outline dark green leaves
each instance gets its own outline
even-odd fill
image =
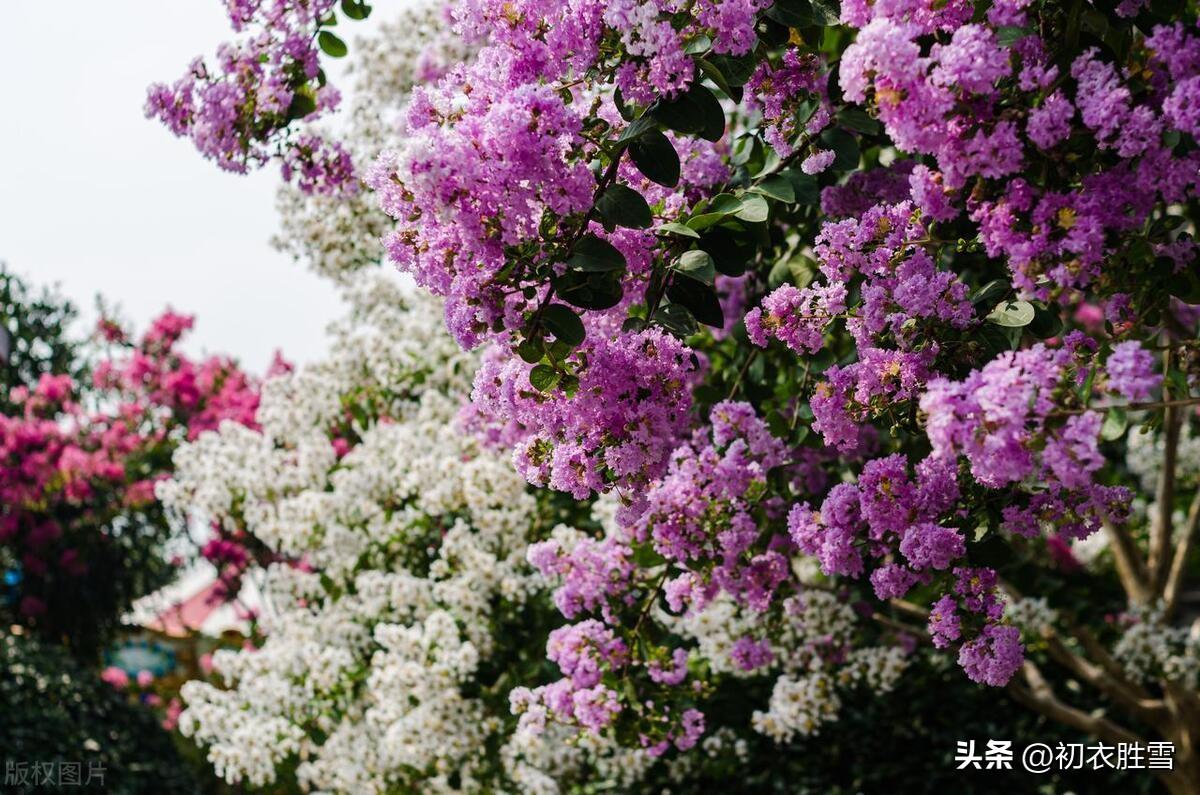
[[[729,86],[734,88],[743,87],[752,75],[757,65],[757,61],[752,53],[740,56],[734,56],[711,53],[705,59],[711,67],[719,72],[724,82]]]
[[[668,128],[687,135],[696,135],[714,142],[720,140],[725,131],[725,115],[720,103],[712,92],[695,80],[689,90],[669,100],[659,99],[648,111],[653,118]]]
[[[754,244],[743,235],[723,227],[715,227],[703,234],[700,246],[712,256],[717,271],[728,276],[739,276],[743,274],[750,259],[754,257],[756,250]]]
[[[310,91],[303,88],[294,93],[288,111],[288,119],[301,119],[316,111],[317,108],[315,100]]]
[[[621,184],[615,184],[608,187],[596,202],[596,208],[606,229],[611,231],[618,226],[641,229],[649,227],[652,221],[652,216],[649,206],[640,193]]]
[[[602,273],[624,269],[626,262],[624,256],[614,247],[610,243],[590,234],[586,234],[575,245],[572,255],[566,260],[566,264],[577,271]]]
[[[809,0],[814,24],[824,27],[836,25],[840,23],[840,3],[836,0]]]
[[[1010,47],[1018,41],[1031,33],[1037,32],[1036,31],[1014,26],[1002,26],[997,29],[996,34],[998,44],[1005,47]]]
[[[805,28],[815,26],[825,27],[838,24],[840,15],[839,3],[834,0],[776,0],[775,4],[767,11],[767,16],[778,23],[797,28]]]
[[[683,224],[675,222],[669,222],[661,225],[657,230],[661,233],[665,233],[672,234],[684,237],[694,238],[698,239],[701,234]]]
[[[876,135],[880,129],[880,123],[862,109],[855,107],[847,107],[838,113],[837,119],[845,128],[869,135]]]
[[[672,301],[685,307],[697,321],[706,325],[719,328],[724,326],[724,317],[718,298],[713,288],[703,282],[677,273],[667,289],[667,295]]]
[[[592,272],[570,271],[552,279],[557,295],[572,306],[584,309],[601,310],[610,308],[618,304],[623,296],[623,289],[621,283],[621,271],[615,270],[604,272]]]
[[[551,304],[542,310],[542,321],[546,329],[550,331],[557,339],[571,346],[576,346],[582,343],[586,336],[584,327],[579,317],[569,308],[562,304]]]
[[[813,23],[813,16],[811,7],[808,0],[777,0],[774,4],[766,13],[769,18],[783,25],[799,28],[811,27]]]
[[[705,251],[699,249],[695,249],[683,253],[673,267],[680,273],[708,284],[712,284],[716,273],[715,264],[711,255]]]
[[[635,165],[642,174],[652,181],[667,187],[674,187],[678,182],[680,175],[680,162],[674,147],[663,133],[655,127],[651,127],[629,145],[629,155]]]
[[[344,41],[330,31],[323,30],[318,33],[318,43],[322,51],[331,57],[338,58],[346,56],[348,52],[348,48]]]
[[[752,192],[759,193],[770,198],[790,204],[796,201],[795,191],[791,181],[788,177],[776,173],[750,188]]]
[[[819,139],[836,154],[832,165],[834,169],[841,171],[849,171],[857,168],[859,164],[860,154],[859,146],[854,136],[844,130],[838,129],[826,130]]]

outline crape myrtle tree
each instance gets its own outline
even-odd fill
[[[132,600],[166,583],[176,570],[165,549],[169,539],[187,537],[186,524],[170,522],[154,496],[155,483],[169,474],[172,450],[180,443],[225,419],[252,423],[258,400],[257,387],[230,358],[214,356],[195,361],[179,349],[180,338],[192,327],[193,318],[168,311],[156,318],[140,338],[132,339],[110,318],[100,320],[94,345],[75,342],[68,327],[75,310],[48,292],[39,298],[13,275],[3,274],[4,322],[14,343],[7,363],[3,413],[0,417],[0,565],[5,573],[0,615],[7,624],[20,623],[52,644],[63,643],[87,662],[95,662],[95,653],[113,636]],[[212,545],[200,551],[207,555],[219,548]]]
[[[51,288],[33,289],[5,263],[0,262],[0,382],[0,406],[6,414],[13,409],[10,399],[11,390],[19,386],[33,388],[43,373],[81,375],[84,362],[77,341],[72,338],[69,327],[77,316],[76,307]]]
[[[658,757],[721,743],[706,716],[721,676],[771,675],[772,693],[748,719],[760,734],[781,741],[816,733],[855,689],[891,690],[914,640],[952,657],[972,683],[1000,689],[1045,718],[1106,743],[1172,742],[1174,768],[1155,772],[1171,793],[1200,792],[1200,646],[1187,584],[1196,571],[1200,484],[1193,439],[1199,283],[1193,238],[1199,168],[1200,37],[1193,8],[1177,3],[907,2],[716,0],[459,2],[443,10],[461,60],[413,70],[392,146],[366,163],[303,125],[329,105],[303,97],[329,91],[318,59],[348,50],[329,28],[370,11],[362,2],[229,2],[234,27],[257,31],[221,51],[221,71],[196,67],[175,87],[153,87],[147,109],[208,154],[243,171],[277,153],[303,212],[367,235],[381,228],[388,257],[422,288],[444,298],[446,328],[463,348],[483,351],[461,427],[506,456],[531,485],[614,506],[610,520],[586,531],[556,531],[527,550],[565,621],[546,643],[558,679],[512,683],[511,705],[525,734],[572,728]],[[353,248],[321,260],[353,282]]]

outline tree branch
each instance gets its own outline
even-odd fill
[[[1198,490],[1190,505],[1186,524],[1183,532],[1177,541],[1171,562],[1170,569],[1161,595],[1168,618],[1174,611],[1181,593],[1186,572],[1186,565],[1200,525],[1200,490]]]
[[[1137,717],[1157,727],[1160,721],[1167,717],[1165,704],[1160,700],[1142,696],[1121,679],[1112,676],[1099,666],[1075,653],[1052,631],[1047,638],[1049,652],[1051,657],[1085,682]]]
[[[1103,527],[1110,540],[1110,547],[1113,553],[1119,579],[1131,603],[1140,605],[1148,602],[1150,595],[1146,565],[1132,537],[1125,527],[1117,525],[1108,519],[1104,519]]]
[[[1172,516],[1174,507],[1178,450],[1183,414],[1178,406],[1167,406],[1164,410],[1164,453],[1156,491],[1156,498],[1158,510],[1156,520],[1151,522],[1151,532],[1148,557],[1151,592],[1160,593],[1167,576],[1170,559],[1170,546],[1173,528]],[[1171,364],[1171,351],[1167,349],[1164,353],[1163,373],[1169,372]],[[1168,400],[1166,381],[1164,381],[1164,400]]]
[[[1035,664],[1027,660],[1023,663],[1021,671],[1026,687],[1013,680],[1006,688],[1016,700],[1031,709],[1051,719],[1111,743],[1144,743],[1143,739],[1135,733],[1099,715],[1088,713],[1067,704],[1058,698]]]

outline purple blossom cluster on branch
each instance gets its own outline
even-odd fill
[[[177,136],[190,139],[203,156],[216,162],[223,169],[241,174],[281,157],[285,181],[299,173],[299,188],[306,193],[330,193],[357,188],[356,178],[348,154],[340,142],[323,139],[311,132],[293,137],[287,127],[295,120],[313,121],[337,107],[342,97],[336,88],[328,84],[319,60],[321,50],[336,57],[345,54],[345,44],[326,28],[336,22],[335,0],[229,0],[227,7],[231,25],[243,38],[219,46],[215,63],[195,58],[184,75],[170,85],[159,83],[150,86],[145,107],[147,117],[158,119]],[[343,13],[354,19],[364,18],[370,8],[354,0],[342,4]]]
[[[778,739],[810,733],[836,713],[834,680],[886,689],[892,657],[859,653],[879,640],[906,652],[916,637],[953,652],[965,673],[1098,734],[1094,720],[1057,708],[1033,659],[1046,649],[1075,674],[1113,668],[1082,629],[1061,629],[1098,662],[1075,664],[1061,638],[1020,625],[1016,589],[1060,568],[1103,531],[1131,601],[1177,600],[1190,546],[1171,556],[1171,522],[1186,506],[1170,452],[1150,509],[1130,511],[1135,480],[1120,459],[1139,432],[1175,449],[1194,412],[1200,291],[1194,239],[1200,190],[1200,35],[1193,12],[1144,4],[863,0],[571,2],[463,0],[450,11],[458,34],[477,48],[473,57],[415,90],[402,116],[400,144],[377,159],[365,181],[394,225],[383,239],[390,259],[422,288],[445,298],[445,324],[461,347],[486,349],[461,424],[487,445],[506,449],[528,483],[615,508],[615,519],[533,544],[527,558],[555,586],[554,603],[570,624],[553,632],[547,652],[562,678],[518,687],[511,706],[530,731],[559,722],[659,754],[692,747],[712,718],[705,705],[722,676],[777,676],[769,710],[756,714],[755,728]],[[1142,692],[1112,685],[1102,692],[1150,725]],[[828,615],[850,615],[837,632],[819,632]],[[315,185],[323,171],[287,166]]]

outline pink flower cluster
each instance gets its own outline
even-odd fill
[[[122,342],[126,336],[110,320],[102,323],[101,334],[110,341],[121,341],[120,352],[96,365],[93,385],[76,384],[67,376],[44,375],[33,389],[15,388],[12,399],[22,413],[0,417],[0,543],[9,547],[22,570],[19,612],[28,619],[71,606],[57,603],[62,582],[89,576],[94,552],[115,542],[109,535],[130,514],[153,516],[154,483],[167,475],[173,446],[227,420],[252,425],[258,402],[257,386],[231,360],[215,357],[197,363],[177,350],[178,339],[192,326],[192,318],[168,311],[154,321],[137,346]]]

